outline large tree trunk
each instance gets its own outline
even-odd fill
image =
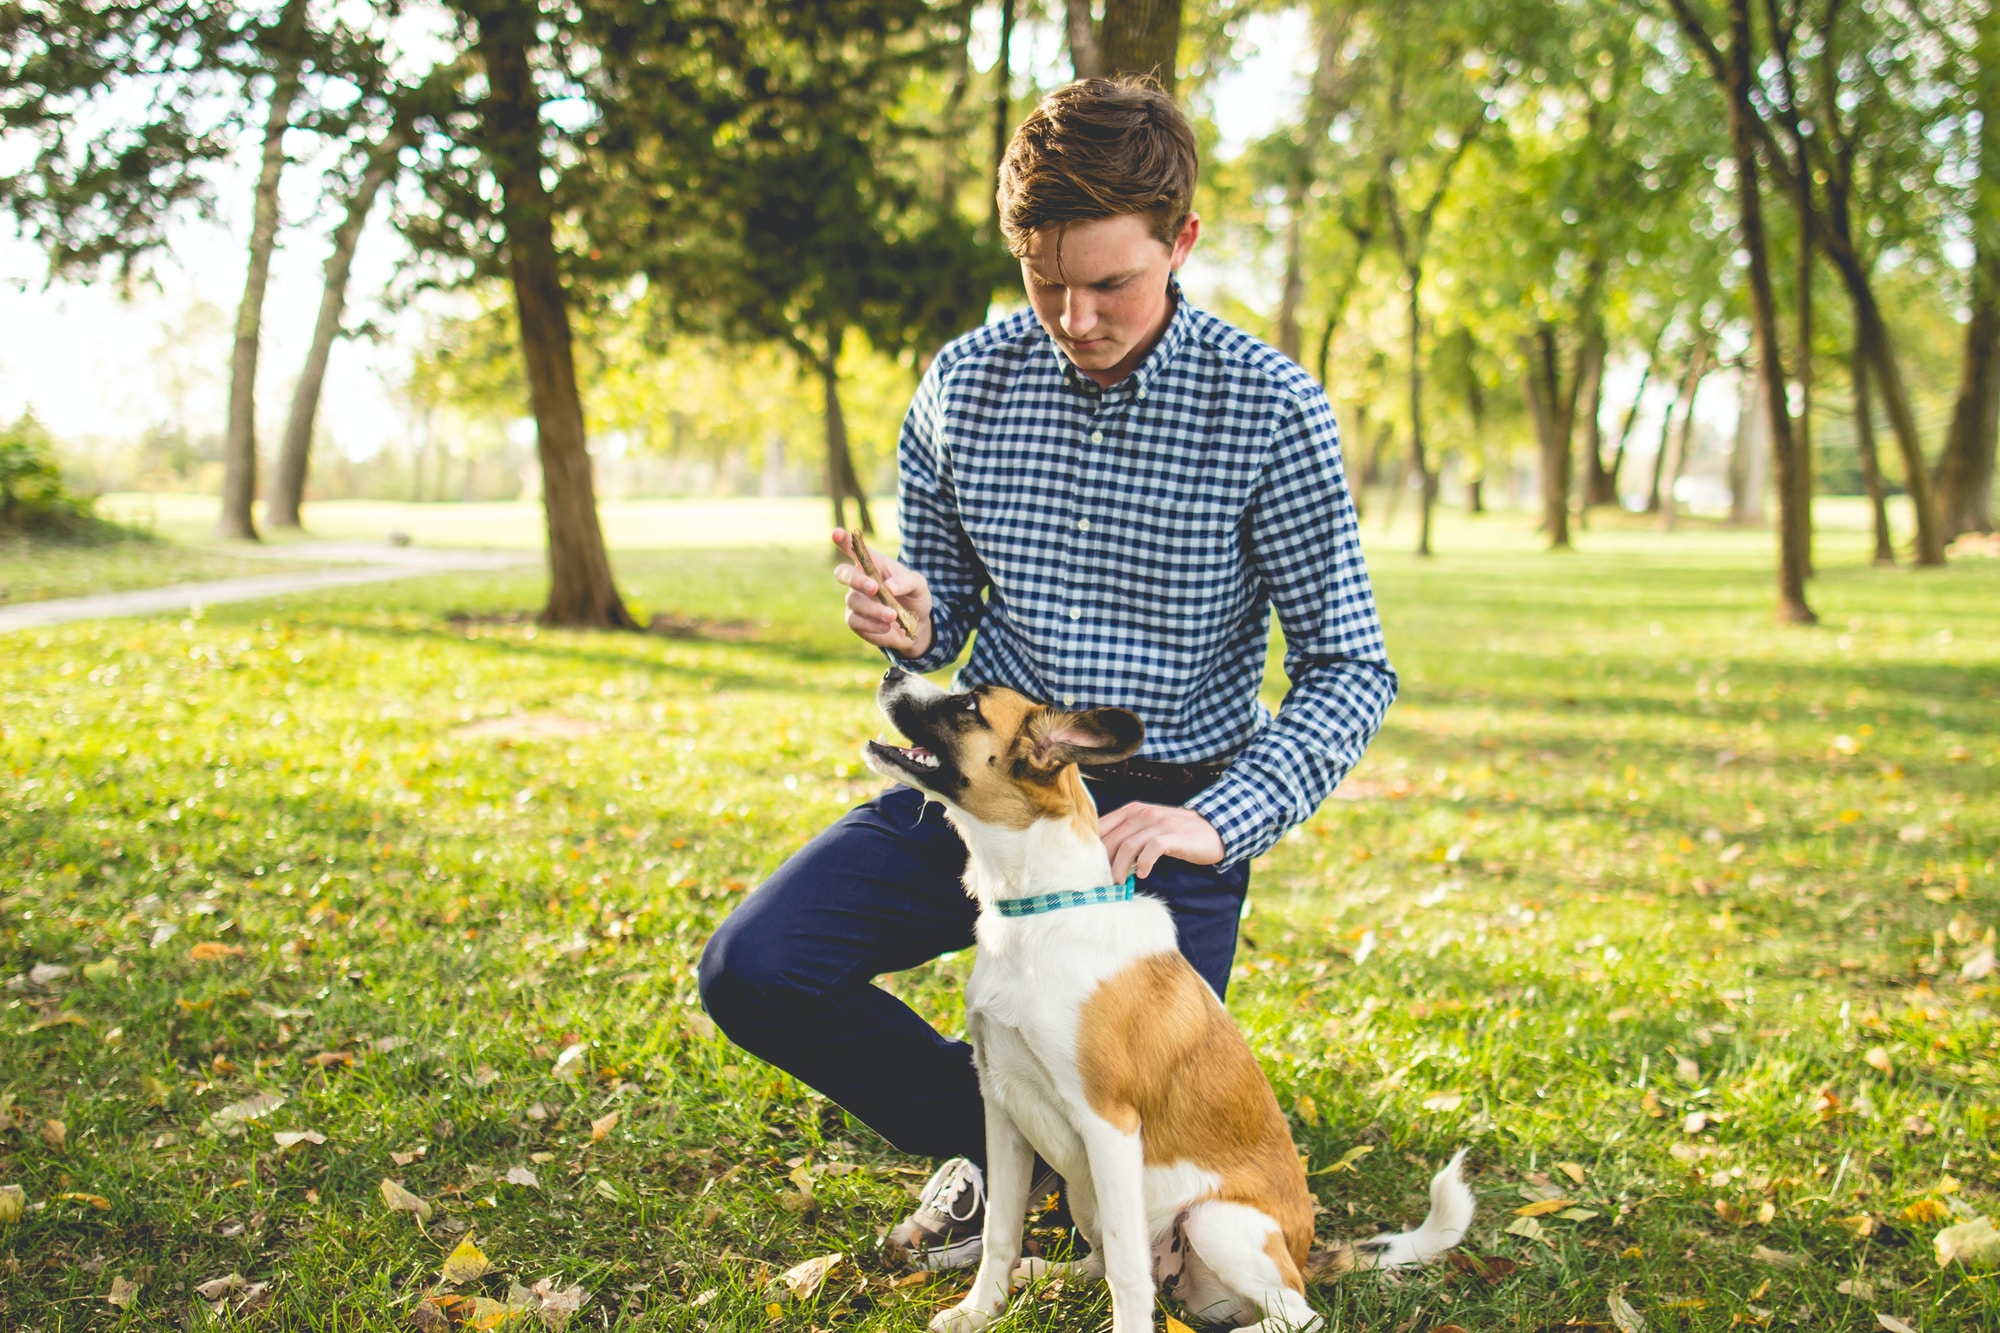
[[[1579,350],[1576,368],[1566,389],[1562,386],[1561,357],[1553,326],[1544,322],[1523,345],[1527,362],[1526,395],[1539,446],[1542,500],[1542,526],[1550,549],[1570,548],[1569,501],[1573,478],[1573,443],[1578,406],[1600,381],[1605,342],[1596,332],[1587,333]]]
[[[1409,403],[1411,419],[1411,438],[1410,461],[1420,485],[1419,538],[1415,554],[1427,557],[1432,554],[1431,536],[1432,516],[1437,490],[1436,476],[1428,464],[1423,428],[1420,294],[1422,270],[1420,265],[1409,267],[1408,328],[1409,358]]]
[[[483,110],[483,147],[501,189],[500,215],[506,238],[507,270],[513,286],[541,466],[551,583],[542,623],[575,627],[638,628],[616,587],[601,531],[574,362],[566,293],[553,237],[552,202],[542,178],[540,103],[530,67],[529,50],[537,40],[538,9],[525,1],[479,15],[477,48],[486,68],[488,93]]]
[[[1093,17],[1091,0],[1066,0],[1065,19],[1065,31],[1074,77],[1079,80],[1101,76],[1105,72],[1095,22]]]
[[[1105,0],[1105,12],[1097,40],[1102,73],[1114,76],[1124,74],[1153,77],[1170,96],[1175,91],[1177,57],[1181,30],[1182,0]]]
[[[267,499],[267,520],[273,527],[295,529],[302,527],[300,512],[308,471],[317,411],[331,348],[339,334],[352,261],[361,232],[381,187],[396,173],[398,152],[412,140],[409,130],[399,124],[393,125],[368,160],[333,239],[333,249],[324,266],[324,287],[312,342],[293,394],[280,453],[273,471]]]
[[[1001,17],[998,52],[995,63],[995,86],[993,113],[993,135],[992,172],[994,191],[993,226],[996,235],[999,228],[998,180],[1011,135],[1011,55],[1016,16],[1015,0],[1001,0]]]
[[[1941,537],[1947,541],[1966,531],[1993,532],[1992,493],[1996,460],[1996,439],[2000,439],[2000,3],[1988,3],[1978,25],[1975,102],[1983,118],[1979,144],[1979,174],[1974,191],[1974,255],[1971,279],[1971,315],[1966,331],[1959,390],[1936,481]]]
[[[1870,501],[1875,548],[1873,559],[1877,565],[1892,565],[1896,563],[1886,505],[1886,489],[1881,472],[1874,430],[1868,360],[1857,342],[1852,355],[1851,369],[1857,450],[1867,496]]]
[[[1764,380],[1780,509],[1777,579],[1777,617],[1785,623],[1818,623],[1804,595],[1810,548],[1810,510],[1799,507],[1796,480],[1799,462],[1785,387],[1777,314],[1762,214],[1751,92],[1753,61],[1749,0],[1729,0],[1730,34],[1727,93],[1742,242],[1748,260],[1754,337],[1760,374]]]
[[[839,360],[844,339],[844,329],[837,327],[829,332],[824,355],[816,360],[816,367],[822,380],[826,447],[827,487],[836,528],[847,528],[844,500],[851,497],[856,505],[858,525],[865,535],[872,535],[875,531],[865,492],[852,461],[850,442],[839,392]]]
[[[276,25],[280,40],[293,45],[278,65],[268,108],[253,206],[253,221],[246,278],[235,327],[224,451],[224,467],[218,535],[227,539],[258,540],[252,509],[256,493],[257,453],[255,388],[260,347],[261,315],[279,220],[278,186],[285,161],[283,140],[300,86],[300,63],[296,43],[305,8],[303,0],[289,0]]]
[[[1579,446],[1588,461],[1588,467],[1576,501],[1578,528],[1587,527],[1587,515],[1603,469],[1601,417],[1604,367],[1608,349],[1601,320],[1594,321],[1581,354],[1577,380],[1573,388],[1576,395],[1574,410],[1582,431]]]
[[[1288,217],[1285,232],[1285,265],[1279,306],[1275,321],[1275,342],[1278,350],[1295,363],[1302,363],[1302,335],[1298,315],[1305,289],[1303,270],[1303,215],[1307,196],[1304,182],[1296,177],[1287,187]]]

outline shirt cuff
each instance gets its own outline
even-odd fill
[[[945,651],[950,639],[934,605],[932,612],[933,646],[925,654],[914,658],[906,657],[889,648],[880,649],[889,664],[917,674],[927,674],[942,668],[955,658],[957,650]]]
[[[1232,769],[1188,802],[1186,807],[1202,816],[1216,829],[1225,850],[1220,867],[1225,869],[1263,853],[1276,843],[1286,827],[1286,813],[1261,792],[1254,778]]]

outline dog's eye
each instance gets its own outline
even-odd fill
[[[976,696],[968,696],[964,699],[962,711],[974,713],[978,712],[978,700]]]

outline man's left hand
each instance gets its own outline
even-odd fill
[[[1133,802],[1120,806],[1100,819],[1100,834],[1110,858],[1114,879],[1120,881],[1135,871],[1140,878],[1147,878],[1161,857],[1173,857],[1196,865],[1213,865],[1223,860],[1224,848],[1217,830],[1201,815],[1189,809]]]

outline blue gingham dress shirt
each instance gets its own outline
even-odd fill
[[[957,338],[934,358],[915,395],[898,440],[901,558],[929,581],[935,645],[910,667],[930,672],[953,660],[977,630],[960,684],[996,683],[1076,709],[1113,704],[1135,711],[1145,725],[1144,758],[1170,762],[1230,761],[1224,776],[1188,803],[1219,831],[1228,865],[1259,854],[1314,811],[1362,755],[1396,693],[1361,548],[1332,410],[1322,389],[1277,350],[1188,304],[1175,287],[1176,309],[1163,336],[1135,373],[1107,390],[1082,377],[1027,310]],[[1275,719],[1259,700],[1274,605],[1284,632],[1289,690]]]

